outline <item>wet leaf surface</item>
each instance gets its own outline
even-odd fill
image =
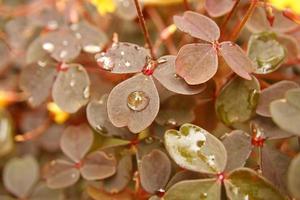
[[[255,73],[260,74],[267,74],[272,72],[276,70],[280,67],[286,56],[286,49],[280,43],[277,38],[277,37],[276,33],[272,32],[260,32],[262,33],[258,33],[251,35],[248,45],[248,54],[251,60],[256,64],[256,68]]]
[[[74,164],[68,161],[64,160],[55,160],[50,163],[48,171],[46,173],[46,182],[48,187],[52,189],[55,189],[68,187],[74,184],[78,181],[80,177],[80,173],[79,170],[74,167]]]
[[[89,53],[97,53],[101,51],[108,40],[108,39],[104,32],[101,31],[87,22],[85,21],[80,21],[79,23],[75,23],[70,26],[71,30],[74,32],[75,37],[78,39],[80,44],[83,51]]]
[[[191,86],[186,83],[183,79],[176,74],[175,67],[175,62],[176,56],[164,56],[160,58],[159,57],[158,62],[162,61],[164,63],[158,65],[154,72],[153,76],[167,89],[171,91],[179,94],[190,95],[197,94],[201,92],[206,88],[206,84],[202,84],[195,86]]]
[[[47,52],[56,60],[59,62],[65,62],[70,61],[74,59],[80,54],[80,50],[81,50],[80,44],[77,39],[72,33],[70,30],[66,29],[62,29],[57,31],[51,32],[46,35],[42,38],[42,48]]]
[[[143,75],[144,74],[139,74],[119,84],[113,89],[109,95],[107,105],[108,116],[114,126],[121,127],[128,126],[129,130],[134,133],[138,133],[148,127],[154,120],[159,110],[159,98],[158,93],[153,81],[152,77]]]
[[[171,163],[167,155],[163,152],[159,150],[152,150],[151,152],[143,157],[139,166],[139,170],[140,174],[141,182],[142,187],[148,192],[153,194],[157,191],[164,188],[166,185],[170,177],[171,171]]]
[[[118,128],[113,125],[108,118],[107,109],[107,95],[103,95],[99,101],[94,100],[89,103],[87,107],[87,118],[90,125],[99,133],[104,136],[115,136],[123,138],[127,138],[130,137],[130,132],[125,128]]]
[[[141,72],[143,68],[146,64],[147,63],[147,59],[150,58],[150,54],[149,54],[148,50],[135,44],[122,42],[118,42],[120,43],[113,43],[111,47],[105,52],[100,53],[95,56],[97,62],[99,66],[103,69],[111,72],[112,73],[122,73],[120,74],[128,73],[132,73]]]
[[[164,196],[164,199],[169,200],[203,200],[220,200],[221,198],[221,183],[215,179],[200,179],[198,180],[192,180],[182,181],[172,186],[167,192]]]
[[[52,96],[56,104],[64,111],[70,113],[74,113],[80,109],[84,105],[88,102],[90,95],[90,81],[87,73],[85,69],[81,65],[77,64],[68,64],[65,71],[60,71],[54,83],[52,91]]]
[[[55,77],[57,73],[56,70],[54,63],[45,63],[41,61],[40,63],[37,63],[29,65],[23,69],[21,74],[20,76],[20,80],[19,84],[21,89],[29,95],[28,101],[30,105],[34,107],[38,106],[44,102],[45,102],[49,95]]]
[[[227,160],[227,155],[226,150],[222,143],[215,137],[205,130],[197,126],[190,124],[185,124],[181,126],[179,131],[175,130],[167,130],[164,137],[165,141],[165,146],[172,159],[181,167],[186,169],[203,173],[217,174],[225,169],[226,164]]]
[[[258,199],[265,200],[269,199],[278,200],[282,200],[287,199],[278,192],[267,180],[259,175],[254,171],[250,169],[246,168],[241,168],[231,172],[228,177],[228,179],[225,179],[225,185],[227,197],[231,200],[250,199]]]
[[[252,80],[246,80],[239,77],[235,77],[223,87],[218,97],[217,98],[215,106],[217,114],[221,121],[227,125],[230,125],[237,122],[244,122],[248,120],[253,116],[258,100],[260,89],[259,83],[256,78],[252,75]]]

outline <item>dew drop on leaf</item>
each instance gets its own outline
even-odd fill
[[[128,95],[127,104],[130,109],[134,111],[140,111],[144,109],[148,106],[150,100],[146,93],[142,91],[134,91]]]

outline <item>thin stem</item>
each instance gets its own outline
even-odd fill
[[[258,2],[258,0],[252,0],[250,5],[244,17],[240,23],[236,27],[233,31],[230,38],[231,41],[235,41],[237,38],[239,34],[248,20],[252,15],[255,9]]]
[[[155,56],[152,45],[149,34],[148,30],[146,26],[144,17],[139,3],[138,0],[134,0],[135,6],[138,14],[139,22],[143,32],[145,40],[149,49],[150,49],[150,52],[152,59],[155,59]]]
[[[36,128],[28,132],[27,132],[22,135],[16,135],[14,139],[15,139],[15,141],[19,142],[23,142],[35,139],[36,138],[43,134],[48,127],[50,126],[50,122],[52,122],[48,119],[46,120],[40,125]]]
[[[146,10],[149,15],[151,18],[158,31],[161,33],[165,30],[166,26],[165,26],[164,22],[158,13],[155,8],[150,8]],[[160,45],[160,44],[164,42],[169,52],[169,53],[174,55],[177,54],[177,50],[175,45],[171,37],[164,39],[163,39],[160,37],[159,36],[157,40],[154,44],[154,45],[153,49],[155,53],[156,53]]]
[[[220,30],[222,31],[222,37],[224,37],[224,32],[225,32],[224,30],[226,27],[229,21],[235,12],[236,8],[237,8],[239,3],[240,3],[240,0],[236,0],[234,5],[230,12],[229,12],[221,26]]]
[[[183,2],[185,9],[186,10],[190,10],[190,8],[188,0],[184,0]]]

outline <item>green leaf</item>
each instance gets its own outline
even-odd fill
[[[300,88],[294,88],[296,89],[292,89],[286,92],[285,96],[288,102],[289,103],[294,106],[298,108],[299,110],[300,108]]]
[[[228,83],[224,87],[217,98],[216,102],[215,107],[217,114],[221,121],[227,125],[231,125],[238,122],[244,122],[250,119],[254,113],[258,100],[260,89],[259,83],[256,78],[252,75],[252,80],[246,80],[239,77],[235,77]]]
[[[189,124],[185,124],[181,126],[179,131],[175,130],[170,130],[166,131],[164,138],[166,148],[170,155],[177,164],[182,167],[186,169],[199,172],[212,174],[216,174],[223,171],[225,168],[227,160],[227,155],[226,150],[223,144],[214,136],[205,130],[195,125]]]
[[[220,200],[221,198],[221,182],[215,179],[200,179],[196,180],[193,180],[183,181],[176,184],[171,187],[166,193],[164,197],[165,200]]]
[[[64,198],[62,191],[63,190],[53,190],[47,187],[48,186],[44,183],[40,183],[34,190],[32,196],[31,194],[30,200],[63,200]]]
[[[34,185],[38,181],[39,177],[39,167],[37,162],[34,157],[28,155],[22,158],[13,158],[7,162],[4,168],[3,175],[3,180],[5,188],[13,194],[19,198],[27,198],[30,193]]]
[[[255,73],[260,74],[265,74],[270,73],[278,69],[284,60],[286,56],[285,48],[277,41],[277,37],[275,33],[271,32],[260,32],[262,33],[257,33],[252,35],[250,38],[248,45],[248,54],[249,56],[257,66]]]
[[[263,200],[283,200],[286,198],[278,191],[264,178],[251,169],[245,168],[239,168],[239,169],[232,171],[224,181],[227,197],[231,200],[239,200],[243,199],[244,200],[248,199]]]
[[[295,198],[299,198],[300,200],[300,189],[299,191],[300,185],[300,181],[299,177],[300,171],[300,154],[298,154],[292,161],[289,167],[288,172],[288,188],[291,193]]]

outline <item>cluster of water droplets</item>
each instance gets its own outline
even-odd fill
[[[150,101],[150,99],[147,94],[143,91],[134,91],[129,94],[127,100],[127,105],[131,110],[136,111],[141,111],[145,109],[148,105]]]
[[[98,64],[101,68],[105,70],[110,71],[114,68],[114,63],[110,57],[106,55],[106,53],[105,52],[101,52],[101,53],[96,55],[96,60]]]

